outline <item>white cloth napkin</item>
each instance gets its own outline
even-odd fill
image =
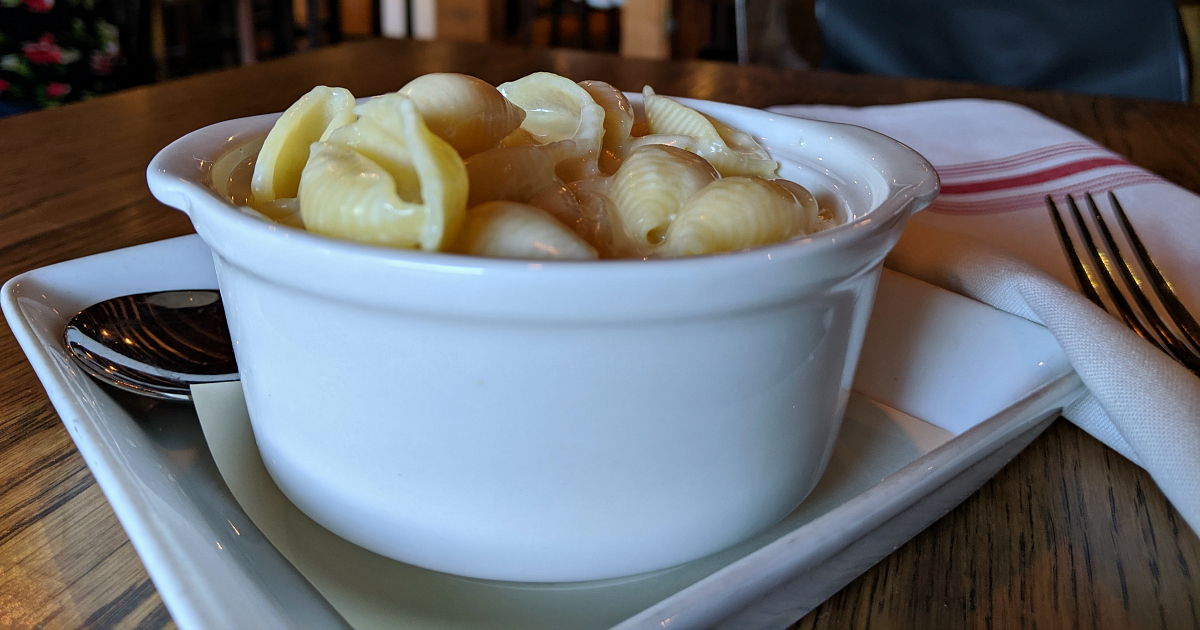
[[[913,219],[886,266],[1042,324],[1053,333],[1090,393],[1064,411],[1064,416],[1147,471],[1193,529],[1200,533],[1200,380],[1075,291],[1074,284],[1043,199],[1049,193],[1062,205],[1064,196],[1093,192],[1105,213],[1110,211],[1102,194],[1113,189],[1148,248],[1190,312],[1200,315],[1200,197],[1134,165],[1076,132],[1020,105],[982,100],[944,100],[906,105],[857,108],[826,106],[781,106],[772,110],[801,117],[862,125],[896,138],[924,155],[936,168],[943,182],[940,198]]]

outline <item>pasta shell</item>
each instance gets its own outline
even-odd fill
[[[595,174],[598,170],[597,162],[604,135],[605,111],[584,88],[566,78],[551,73],[539,72],[499,86],[499,91],[512,102],[526,111],[527,115],[521,126],[532,134],[539,142],[548,143],[563,140],[574,141],[575,155],[560,166],[559,175],[565,180],[570,181]]]
[[[633,138],[631,137],[622,148],[623,153],[622,159],[640,147],[650,145],[664,145],[691,152],[697,154],[696,147],[697,144],[694,138],[686,135],[656,134],[651,134]]]
[[[304,229],[303,220],[300,211],[298,198],[280,198],[264,204],[257,210],[277,223],[300,229]]]
[[[399,90],[399,94],[412,100],[430,131],[450,144],[465,158],[495,146],[520,126],[526,115],[524,110],[510,102],[494,87],[486,82],[468,75],[449,73],[434,73],[418,77]]]
[[[334,129],[355,122],[354,96],[346,89],[317,86],[287,109],[271,129],[257,157],[251,180],[254,208],[281,198],[296,197],[302,171],[309,157],[310,144],[325,139]]]
[[[389,94],[372,100],[360,108],[360,121],[334,131],[325,142],[317,143],[302,176],[299,197],[303,220],[308,230],[346,239],[402,247],[418,247],[431,252],[454,239],[462,223],[467,197],[467,175],[462,160],[453,148],[426,128],[411,100],[395,94]]]
[[[358,121],[335,130],[328,136],[327,141],[356,151],[384,168],[393,176],[400,197],[410,202],[421,202],[421,185],[412,153],[405,137],[404,122],[400,104],[404,99],[394,94],[389,94],[369,100],[358,108],[360,116]]]
[[[579,219],[571,226],[586,240],[596,248],[602,258],[648,257],[650,247],[632,240],[620,226],[620,222],[609,194],[611,190],[611,177],[595,177],[570,182],[569,187],[578,204]]]
[[[718,178],[714,168],[701,157],[683,150],[663,145],[646,145],[633,152],[613,176],[609,195],[621,227],[629,237],[641,247],[649,247],[662,244],[668,228],[684,201]]]
[[[604,109],[604,134],[599,161],[600,170],[609,174],[615,172],[627,151],[623,148],[629,142],[634,120],[633,108],[624,94],[611,85],[600,81],[588,80],[579,83],[588,93],[598,105]]]
[[[403,248],[418,247],[425,218],[421,206],[400,198],[393,176],[382,166],[357,152],[333,143],[321,142],[314,144],[300,184],[301,215],[308,231],[344,239]]]
[[[796,201],[803,208],[807,223],[804,227],[804,233],[813,233],[820,230],[818,224],[821,220],[822,211],[819,203],[811,192],[799,184],[782,178],[771,180],[772,183],[782,187],[792,194]]]
[[[474,156],[466,162],[470,185],[469,207],[500,200],[524,203],[537,207],[547,212],[564,225],[582,235],[588,234],[580,204],[572,192],[556,174],[556,167],[565,159],[575,154],[573,141],[560,141],[545,145],[520,145],[493,149]]]
[[[790,182],[784,185],[757,177],[728,177],[709,184],[686,202],[668,229],[661,253],[670,256],[678,256],[733,251],[784,240],[810,231],[815,221],[817,206],[811,195],[801,187]],[[797,187],[804,192],[801,199],[793,192]]]
[[[779,166],[759,144],[748,134],[730,127],[666,97],[657,96],[647,85],[643,90],[643,100],[651,134],[687,135],[694,139],[694,145],[689,149],[707,159],[723,177],[755,175],[766,178],[773,178]]]
[[[526,204],[504,201],[493,201],[468,210],[466,223],[454,250],[473,255],[507,258],[536,259],[597,259],[596,250],[544,211]]]
[[[541,143],[529,132],[522,128],[518,128],[500,141],[499,147],[504,147],[519,146],[536,145]]]
[[[545,187],[527,201],[529,205],[536,207],[546,212],[562,224],[569,228],[585,240],[590,241],[591,230],[587,222],[584,210],[570,187],[559,180],[555,180],[552,184]]]
[[[509,147],[500,147],[483,152],[468,159],[465,164],[470,184],[468,208],[490,201],[499,200],[527,202],[544,188],[561,182],[555,174],[560,163],[576,154],[574,143],[570,141],[560,141],[544,145],[521,145]]]

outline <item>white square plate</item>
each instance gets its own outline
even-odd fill
[[[901,275],[885,271],[847,414],[827,471],[809,499],[777,525],[744,543],[694,562],[643,576],[579,584],[515,584],[458,578],[389,561],[343,542],[341,550],[289,503],[274,500],[269,476],[230,480],[247,505],[239,505],[217,469],[193,407],[132,398],[96,384],[70,363],[61,340],[65,323],[83,307],[118,295],[172,289],[217,287],[210,252],[197,236],[188,236],[70,261],[22,274],[3,285],[3,311],[55,407],[136,548],[176,622],[183,628],[382,626],[434,628],[691,627],[762,628],[789,625],[972,493],[1037,435],[1083,389],[1049,333],[1037,325]],[[205,399],[206,424],[215,417],[237,423],[241,400],[227,393]],[[255,452],[233,443],[216,454],[244,468],[262,467]]]

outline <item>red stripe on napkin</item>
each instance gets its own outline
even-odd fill
[[[939,174],[945,178],[967,178],[977,175],[1007,170],[1017,169],[1053,158],[1080,153],[1108,156],[1112,153],[1089,142],[1075,142],[1053,145],[1000,158],[937,167]]]
[[[966,200],[939,197],[928,207],[927,211],[942,214],[963,216],[996,214],[1033,208],[1044,209],[1046,194],[1058,199],[1068,194],[1080,197],[1087,192],[1106,191],[1135,185],[1166,182],[1163,178],[1148,171],[1134,170],[1120,173],[1112,173],[1062,186],[984,199]]]
[[[943,184],[940,191],[944,195],[953,195],[978,193],[1039,184],[1087,171],[1108,166],[1129,166],[1129,161],[1116,157],[1096,157],[1062,164],[1043,170],[1011,177],[957,184]]]

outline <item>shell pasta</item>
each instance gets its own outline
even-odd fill
[[[430,131],[450,144],[465,158],[493,147],[519,127],[526,117],[526,112],[508,100],[492,86],[479,79],[461,74],[437,73],[420,76],[406,85],[397,93],[412,100]]]
[[[308,159],[310,144],[325,139],[334,130],[355,121],[354,98],[346,89],[317,86],[286,110],[269,133],[257,157],[251,183],[255,207],[284,198],[294,198],[297,193],[302,171]]]
[[[663,243],[668,229],[684,202],[717,179],[718,175],[714,168],[702,158],[686,151],[663,145],[647,145],[635,150],[621,165],[612,178],[610,198],[622,229],[640,247],[651,247]]]
[[[694,144],[688,148],[708,160],[723,176],[754,175],[767,178],[774,177],[779,165],[769,155],[750,135],[727,126],[668,98],[659,96],[647,85],[643,90],[643,100],[651,134],[683,135],[694,139]]]
[[[563,77],[540,71],[513,82],[502,84],[498,89],[508,99],[526,111],[527,115],[521,126],[540,142],[570,140],[574,142],[575,153],[560,163],[559,168],[568,179],[575,179],[595,175],[598,170],[598,160],[605,133],[605,111],[583,87]]]
[[[596,250],[585,241],[545,211],[527,204],[503,201],[492,201],[473,208],[468,212],[467,221],[452,251],[475,255],[509,258],[564,259],[584,260],[597,258]]]
[[[837,225],[837,209],[824,208],[800,184],[776,178],[779,166],[753,137],[645,87],[640,110],[612,85],[597,81],[575,82],[551,73],[537,73],[496,87],[467,75],[435,74],[418,77],[397,91],[356,104],[352,95],[342,88],[315,87],[284,113],[267,136],[253,167],[250,205],[271,220],[328,236],[383,246],[472,255],[530,259],[656,258],[727,252],[777,242]]]
[[[399,247],[417,247],[430,251],[438,250],[457,235],[466,205],[467,176],[462,161],[451,146],[428,130],[411,101],[397,95],[387,95],[369,102],[360,109],[360,119],[331,133],[326,142],[314,143],[312,153],[301,177],[299,196],[300,213],[308,230],[331,236]]]
[[[666,232],[663,245],[665,255],[680,256],[743,249],[783,240],[806,232],[815,221],[818,209],[810,194],[800,201],[788,187],[755,176],[723,178],[705,187],[686,202]]]

